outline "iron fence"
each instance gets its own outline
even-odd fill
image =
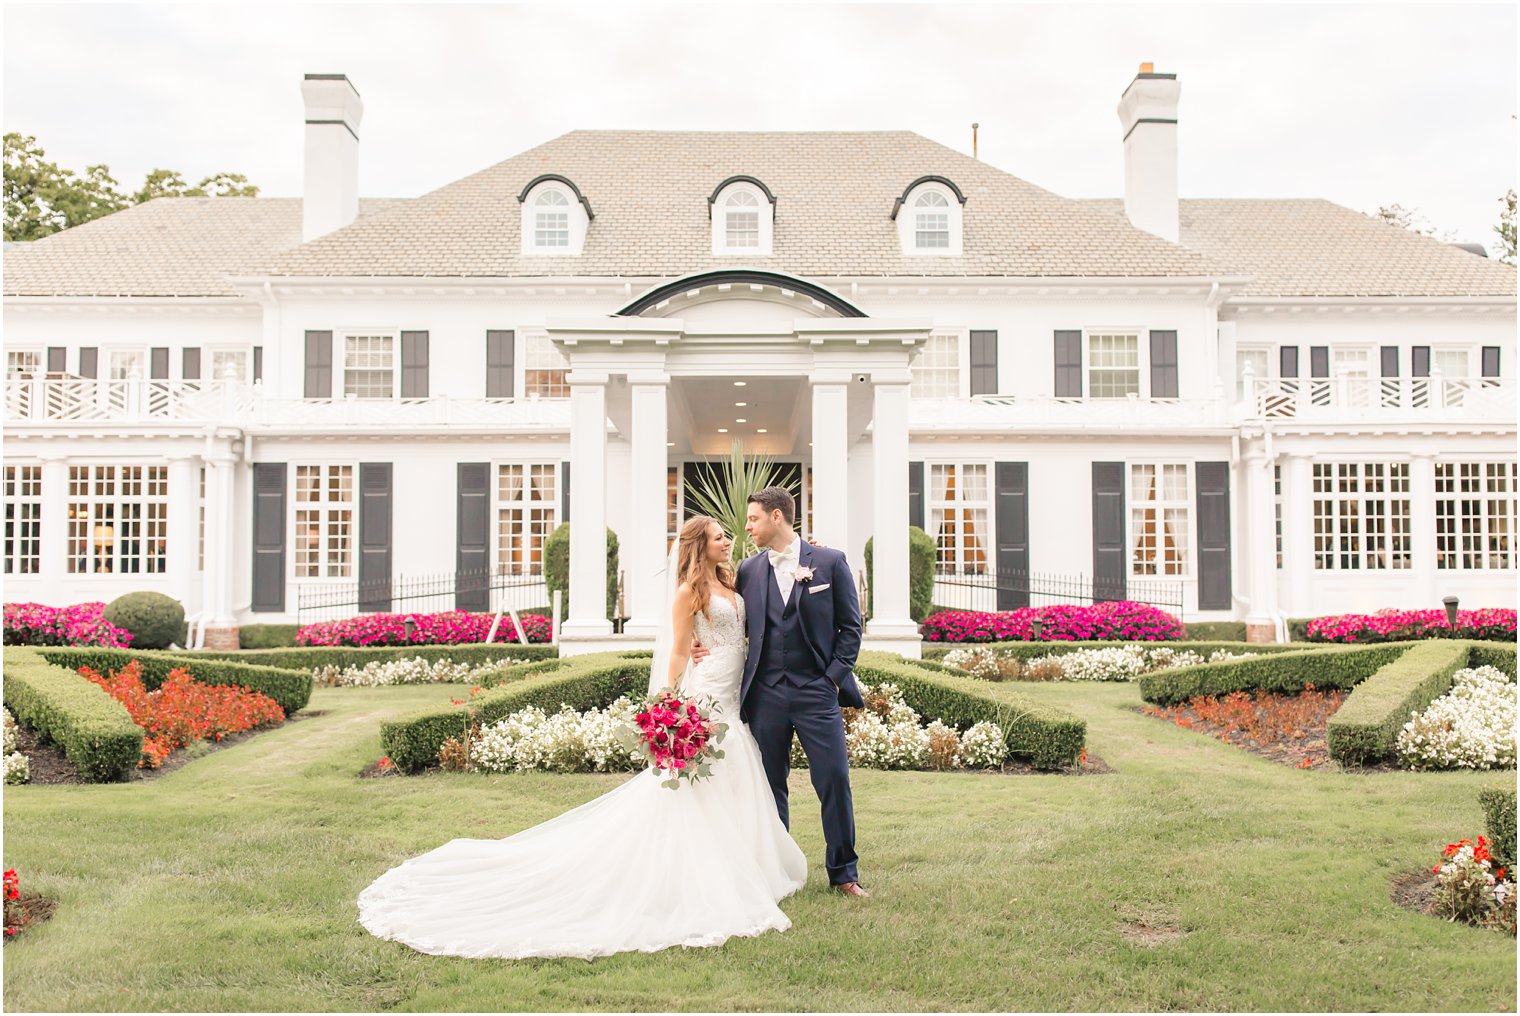
[[[456,610],[466,610],[477,613],[548,608],[550,597],[543,576],[514,574],[501,571],[468,571],[409,576],[367,583],[352,582],[303,585],[297,591],[297,617],[300,624],[346,618],[358,613],[435,613]]]

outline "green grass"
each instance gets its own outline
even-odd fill
[[[448,701],[454,686],[315,690],[305,717],[143,784],[5,788],[5,866],[20,869],[23,888],[59,898],[57,914],[5,947],[4,1005],[11,1010],[1126,1010],[1514,1010],[1516,963],[1513,939],[1405,912],[1388,900],[1392,875],[1432,864],[1442,844],[1483,831],[1478,788],[1515,785],[1513,774],[1296,771],[1142,715],[1133,684],[987,684],[988,697],[1015,693],[1071,710],[1088,721],[1088,748],[1118,771],[1102,777],[854,772],[861,873],[874,898],[855,902],[826,893],[821,829],[805,773],[794,776],[794,832],[813,866],[806,889],[782,904],[794,928],[709,949],[578,960],[512,962],[427,956],[370,936],[356,923],[355,896],[383,870],[455,836],[505,837],[604,792],[625,776],[447,775],[360,781],[352,775],[379,755],[379,722]],[[1120,924],[1136,918],[1183,928],[1184,938],[1148,949],[1127,942]]]

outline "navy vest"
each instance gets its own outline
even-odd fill
[[[759,677],[769,685],[775,686],[784,677],[797,687],[826,678],[815,653],[806,640],[802,627],[798,607],[805,592],[794,583],[796,594],[789,603],[782,600],[773,569],[766,569],[766,621],[761,652],[757,668]]]

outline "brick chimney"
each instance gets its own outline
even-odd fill
[[[1118,108],[1123,134],[1125,169],[1124,208],[1129,221],[1136,227],[1173,242],[1179,241],[1177,127],[1177,112],[1180,87],[1175,74],[1155,74],[1152,63],[1141,63],[1139,72],[1122,95]]]
[[[344,74],[304,74],[302,89],[305,112],[305,164],[303,198],[303,243],[348,225],[356,218],[358,207],[358,130],[363,116],[363,106],[359,94]]]

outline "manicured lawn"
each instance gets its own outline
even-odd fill
[[[821,833],[804,775],[794,779],[795,833],[814,866],[807,889],[783,905],[794,928],[709,949],[580,961],[485,961],[426,956],[370,936],[356,923],[355,896],[384,869],[455,836],[504,837],[614,787],[625,776],[452,775],[360,780],[353,776],[379,754],[378,721],[457,696],[454,686],[315,690],[308,719],[208,756],[149,784],[5,788],[5,866],[20,869],[23,887],[59,898],[58,911],[5,948],[4,1006],[13,1010],[495,1010],[542,1009],[850,1010],[1055,1009],[1514,1010],[1516,965],[1514,940],[1403,911],[1388,899],[1393,874],[1433,863],[1443,843],[1482,832],[1476,788],[1513,784],[1513,774],[1352,774],[1288,769],[1207,737],[1139,715],[1139,692],[1130,684],[985,684],[985,691],[1048,697],[1088,719],[1088,748],[1118,771],[1101,777],[855,772],[854,781],[862,875],[874,898],[850,901],[825,892]],[[1165,944],[1137,945],[1123,933],[1131,921],[1184,933]]]

